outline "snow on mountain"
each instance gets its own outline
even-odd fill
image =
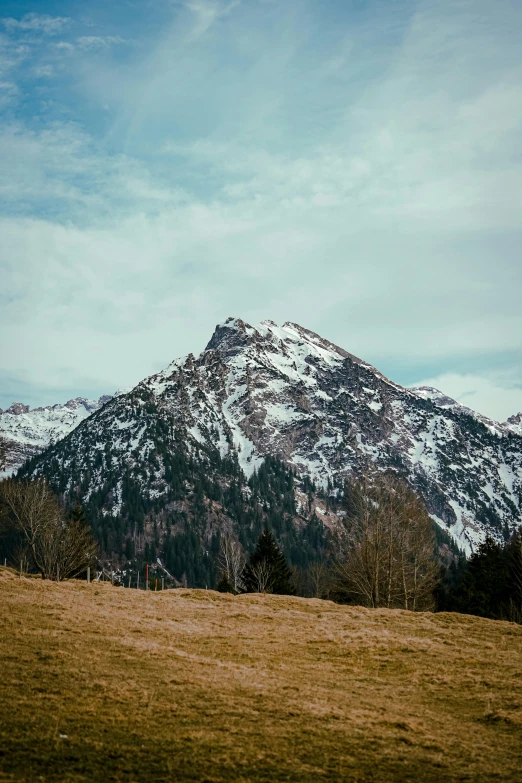
[[[518,435],[522,436],[522,412],[520,412],[510,417],[504,422],[502,426],[506,429]]]
[[[81,397],[72,399],[65,403],[31,409],[22,403],[15,402],[5,411],[0,411],[0,434],[6,439],[8,448],[6,470],[0,476],[11,475],[28,459],[66,436],[82,421],[111,399],[113,395],[103,395],[97,400],[91,400]],[[125,393],[129,390],[116,391],[116,395]]]
[[[421,387],[410,387],[410,390],[423,399],[432,401],[437,407],[455,410],[470,416],[480,421],[489,429],[501,435],[504,425],[481,414],[455,400],[436,388],[427,386]]]
[[[197,453],[197,445],[216,448],[223,457],[234,450],[247,477],[260,466],[266,455],[276,456],[325,487],[350,475],[392,470],[403,476],[423,497],[432,516],[468,552],[489,533],[500,539],[520,523],[522,496],[522,438],[518,433],[469,410],[434,389],[406,389],[392,382],[372,366],[294,322],[278,326],[269,320],[255,327],[235,318],[218,325],[207,347],[196,359],[191,353],[136,386],[131,393],[115,399],[84,422],[59,447],[49,450],[30,470],[51,474],[66,492],[81,484],[87,497],[103,490],[107,496],[106,514],[122,514],[128,485],[121,477],[132,474],[140,483],[141,491],[158,503],[169,494],[165,455],[176,438]],[[60,468],[51,469],[52,458]]]

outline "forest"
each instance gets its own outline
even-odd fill
[[[191,455],[181,447],[174,452],[152,454],[150,462],[161,460],[169,492],[158,498],[143,490],[143,477],[128,472],[122,477],[120,513],[114,513],[113,496],[109,484],[86,496],[82,486],[89,478],[79,475],[76,493],[67,493],[55,476],[27,479],[32,467],[29,463],[16,478],[0,482],[0,558],[20,570],[33,570],[48,578],[84,577],[88,566],[97,577],[128,587],[197,587],[233,592],[280,592],[375,607],[461,612],[522,622],[522,529],[501,543],[490,537],[467,559],[447,533],[432,522],[420,498],[396,475],[363,477],[319,487],[306,475],[300,475],[278,458],[269,456],[247,480],[234,453],[222,459],[213,448]],[[318,503],[335,514],[336,526],[326,524],[317,512]],[[72,541],[81,542],[86,554],[76,563]],[[45,543],[37,543],[35,528],[47,529]]]

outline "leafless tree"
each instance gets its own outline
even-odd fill
[[[323,560],[312,563],[304,569],[299,571],[298,579],[295,580],[297,593],[308,597],[321,598],[328,598],[332,589],[334,580],[334,576],[332,568],[326,561]]]
[[[405,483],[392,476],[376,478],[372,483],[368,481],[351,483],[347,488],[348,512],[344,537],[344,552],[337,569],[337,589],[364,605],[375,607],[391,607],[415,610],[427,610],[433,607],[433,593],[437,580],[438,570],[434,555],[434,538],[431,520],[421,500]]]
[[[10,559],[17,571],[21,573],[27,572],[29,570],[31,559],[30,551],[25,542],[21,543],[12,550]]]
[[[251,565],[250,569],[254,582],[255,592],[263,593],[266,592],[271,592],[272,587],[276,573],[274,565],[265,559],[262,559],[254,565]]]
[[[244,590],[245,586],[242,579],[242,575],[246,562],[244,553],[241,544],[229,534],[221,536],[220,545],[220,552],[218,562],[221,569],[226,576],[235,594]]]
[[[3,511],[2,524],[18,532],[30,553],[32,563],[43,578],[61,580],[77,576],[94,563],[97,547],[89,527],[83,523],[65,518],[64,513],[50,489],[44,480],[18,481],[8,479],[0,483],[0,493]]]

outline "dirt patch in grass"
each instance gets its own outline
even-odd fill
[[[154,593],[76,582],[58,584],[22,578],[0,567],[0,780],[5,781],[310,781],[522,781],[522,627],[456,614],[426,614],[344,607],[318,600],[254,595],[235,597],[209,591],[179,590]]]

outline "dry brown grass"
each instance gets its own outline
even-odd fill
[[[41,582],[0,568],[0,780],[33,781],[454,781],[522,780],[522,626],[453,614],[426,614],[344,607],[318,600],[254,595],[236,597],[189,589],[149,594],[100,584]]]

